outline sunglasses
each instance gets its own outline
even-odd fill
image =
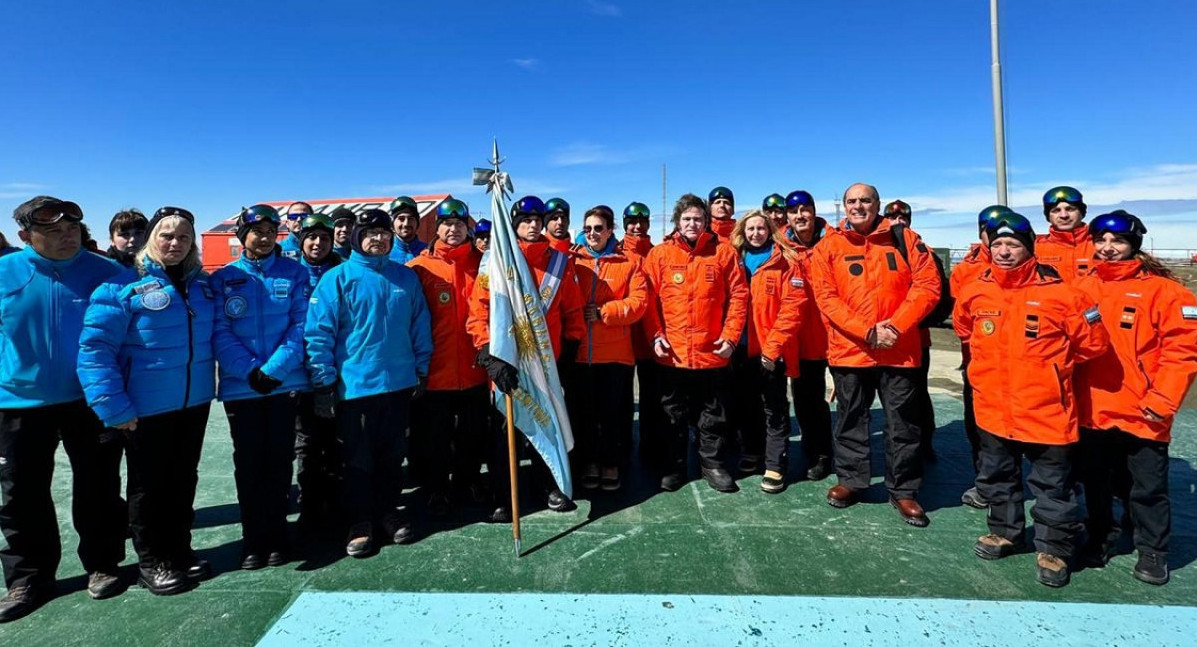
[[[256,205],[246,209],[240,214],[240,219],[243,224],[254,224],[262,222],[268,222],[276,225],[280,224],[281,219],[279,213],[274,208],[267,205]],[[297,219],[299,214],[296,214]]]
[[[1053,205],[1059,202],[1083,202],[1081,193],[1077,190],[1071,187],[1057,187],[1048,191],[1044,196],[1043,201],[1045,205]]]
[[[177,207],[166,206],[157,210],[153,217],[156,219],[175,216],[182,218],[194,226],[195,220],[194,215],[189,211],[185,209]],[[276,223],[277,221],[277,212],[275,212]]]
[[[1139,218],[1129,213],[1116,213],[1105,214],[1099,217],[1090,224],[1091,235],[1095,238],[1111,232],[1117,236],[1136,236],[1141,238],[1147,231],[1145,226]]]
[[[594,225],[592,226],[583,226],[583,231],[586,233],[601,233],[607,230],[605,225]]]

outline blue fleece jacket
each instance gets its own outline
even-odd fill
[[[390,260],[400,264],[405,265],[426,249],[428,245],[417,238],[412,240],[410,243],[403,241],[396,236],[393,239],[393,245],[390,254]]]

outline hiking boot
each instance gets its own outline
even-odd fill
[[[680,473],[676,472],[665,475],[661,480],[660,485],[661,489],[672,492],[677,490],[684,486],[686,482],[685,477]]]
[[[618,467],[608,467],[602,469],[600,484],[602,490],[610,492],[619,490],[622,485]]]
[[[1157,586],[1166,584],[1170,578],[1166,554],[1145,552],[1141,551],[1133,571],[1134,577],[1143,582]]]
[[[270,552],[266,560],[266,564],[271,567],[277,567],[285,565],[290,561],[287,552],[279,550]]]
[[[739,489],[734,480],[728,471],[720,467],[714,468],[709,468],[703,467],[701,471],[703,477],[707,482],[711,488],[724,493],[733,493],[738,491]]]
[[[767,470],[763,477],[759,488],[764,492],[771,494],[775,494],[780,493],[786,489],[786,484],[783,475],[779,472],[771,470]]]
[[[832,464],[831,457],[827,456],[819,456],[806,472],[807,479],[813,481],[819,481],[824,479],[831,474],[832,468]]]
[[[88,578],[87,591],[90,597],[96,600],[100,600],[112,597],[119,594],[122,590],[122,584],[119,576],[113,572],[96,571],[90,574]]]
[[[415,538],[415,534],[413,526],[410,520],[405,516],[398,512],[393,512],[385,518],[383,525],[387,533],[391,537],[391,541],[395,544],[400,545],[411,543]]]
[[[575,509],[576,505],[558,489],[555,488],[547,494],[546,504],[548,508],[557,512],[566,512]]]
[[[30,614],[49,598],[49,588],[28,585],[13,587],[0,601],[0,623],[10,622]]]
[[[1039,552],[1037,556],[1037,578],[1039,582],[1049,587],[1058,588],[1067,585],[1071,579],[1067,563],[1059,557],[1047,553]]]
[[[492,523],[512,523],[512,514],[511,509],[505,506],[499,506],[489,515],[488,520]]]
[[[828,490],[827,497],[827,502],[830,506],[841,509],[852,506],[858,502],[859,494],[846,486],[837,484]]]
[[[591,463],[586,466],[580,480],[580,484],[583,489],[592,490],[597,489],[600,485],[600,469],[598,463]]]
[[[973,549],[978,558],[988,560],[994,560],[1001,559],[1020,552],[1024,548],[1021,544],[992,533],[981,536],[975,543]]]
[[[972,487],[965,491],[961,497],[961,502],[970,507],[977,509],[988,509],[988,503],[979,493],[976,487]]]
[[[372,525],[368,522],[363,522],[354,525],[349,532],[346,547],[346,554],[353,557],[364,557],[369,555],[373,550],[373,530]]]
[[[191,580],[196,581],[205,579],[211,576],[212,570],[210,563],[206,560],[200,559],[193,553],[187,567],[183,570],[184,576]]]
[[[902,519],[909,525],[916,527],[922,528],[929,525],[929,519],[926,515],[924,509],[912,498],[906,498],[898,499],[891,497],[890,500],[891,505],[896,509]]]
[[[243,570],[257,570],[266,566],[266,559],[259,553],[246,553],[241,561],[240,568]]]
[[[184,592],[190,587],[190,583],[184,572],[176,569],[166,562],[159,562],[151,567],[139,569],[139,584],[155,595],[166,596]]]

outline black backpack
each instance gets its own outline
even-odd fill
[[[954,309],[954,300],[950,291],[950,284],[942,261],[937,254],[932,253],[931,255],[936,266],[940,281],[940,295],[939,300],[931,312],[919,322],[919,328],[929,328],[938,326],[951,317]],[[890,229],[895,246],[909,268],[909,251],[906,245],[905,233],[906,227],[901,224],[894,224]],[[928,252],[926,245],[920,242],[917,246],[920,252]]]

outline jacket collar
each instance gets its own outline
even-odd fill
[[[1113,281],[1124,280],[1136,277],[1142,270],[1142,261],[1135,259],[1112,261],[1097,261],[1092,269],[1102,281]]]
[[[63,270],[73,265],[81,258],[83,254],[90,253],[85,248],[81,246],[79,251],[75,255],[68,259],[62,260],[52,260],[42,256],[35,251],[31,245],[26,245],[19,253],[27,254],[28,259],[36,266],[40,268],[57,271]]]
[[[434,258],[438,258],[455,263],[460,262],[475,254],[480,257],[481,253],[477,251],[473,245],[471,240],[467,239],[461,244],[455,247],[452,247],[439,240],[435,241],[422,253]]]
[[[370,255],[357,250],[348,258],[349,262],[364,266],[379,271],[390,261],[390,254]]]
[[[264,274],[269,271],[279,256],[273,252],[261,259],[250,259],[244,249],[239,260],[246,266],[257,269],[260,273]],[[302,258],[302,253],[299,254]]]
[[[718,241],[717,237],[712,231],[708,230],[701,233],[692,246],[680,233],[675,231],[667,237],[666,242],[674,244],[692,255],[708,247],[712,247],[716,245]]]
[[[1053,226],[1049,228],[1047,238],[1049,241],[1070,246],[1078,246],[1092,241],[1088,226],[1082,223],[1070,231],[1062,231],[1057,229]]]
[[[1012,288],[1023,287],[1038,282],[1041,278],[1038,271],[1039,265],[1035,257],[1031,258],[1015,268],[1008,270],[1002,268],[994,264],[990,265],[988,276],[1002,288]],[[1054,282],[1059,280],[1043,278],[1044,282]]]

